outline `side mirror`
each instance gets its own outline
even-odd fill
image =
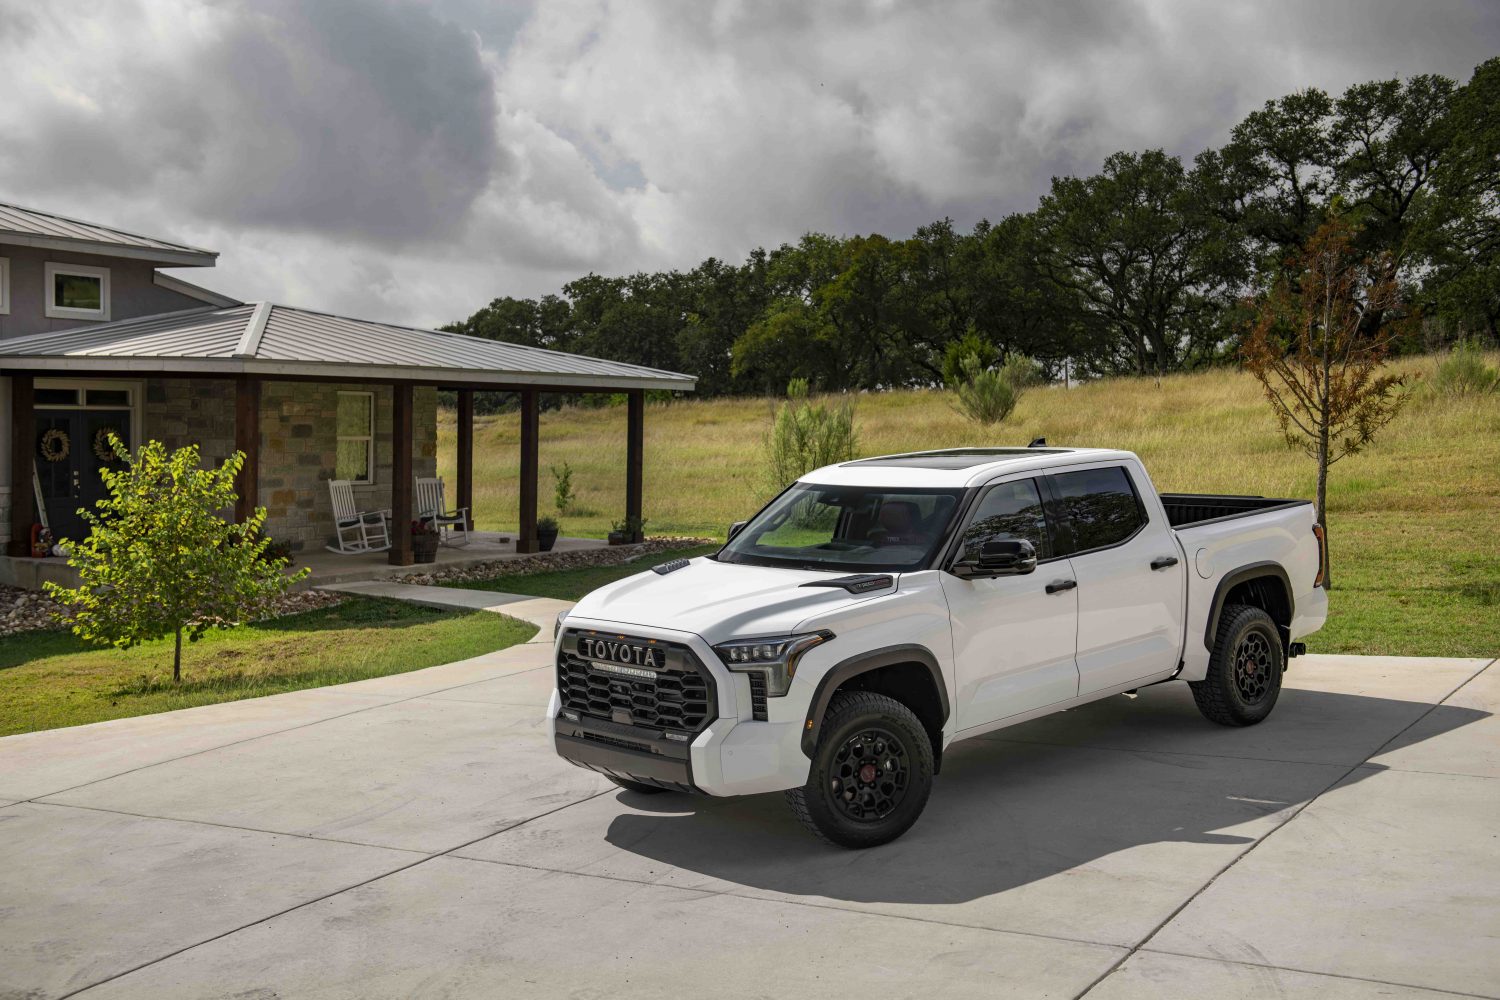
[[[963,561],[954,565],[955,574],[968,579],[1030,574],[1036,569],[1037,559],[1034,547],[1030,541],[1025,539],[1006,539],[984,542],[976,559]]]
[[[729,527],[726,540],[732,540],[748,523],[747,519],[732,523]]]

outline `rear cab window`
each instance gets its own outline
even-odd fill
[[[1107,466],[1073,472],[1054,473],[1048,476],[1058,509],[1068,528],[1059,540],[1062,556],[1116,546],[1130,539],[1146,525],[1148,519],[1145,508],[1126,469],[1122,466]]]

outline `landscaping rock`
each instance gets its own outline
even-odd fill
[[[63,607],[44,594],[0,584],[0,638],[26,632],[62,629],[68,627],[57,618]],[[275,600],[270,614],[263,616],[261,620],[300,613],[341,603],[346,597],[335,593],[314,590],[289,593]]]
[[[715,539],[696,537],[671,536],[651,538],[642,543],[569,551],[540,553],[523,557],[491,561],[415,574],[402,575],[398,581],[405,584],[430,585],[450,584],[491,579],[500,576],[523,575],[584,567],[617,565],[665,551],[701,545],[719,545]]]

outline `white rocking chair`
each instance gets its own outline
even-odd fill
[[[388,522],[390,509],[358,512],[354,499],[352,483],[346,480],[331,480],[329,484],[337,544],[325,546],[330,551],[343,554],[353,554],[388,550],[391,546]]]
[[[466,545],[470,542],[468,507],[452,512],[447,511],[442,478],[416,478],[415,483],[415,506],[418,520],[430,524],[439,535],[440,543],[456,547]]]

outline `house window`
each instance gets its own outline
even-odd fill
[[[374,394],[366,391],[338,391],[337,396],[337,445],[335,478],[363,484],[372,483],[374,478]]]
[[[10,262],[8,258],[0,257],[0,315],[10,314]]]
[[[50,318],[96,320],[108,320],[110,316],[110,269],[49,262],[44,267],[46,288],[45,315]]]

